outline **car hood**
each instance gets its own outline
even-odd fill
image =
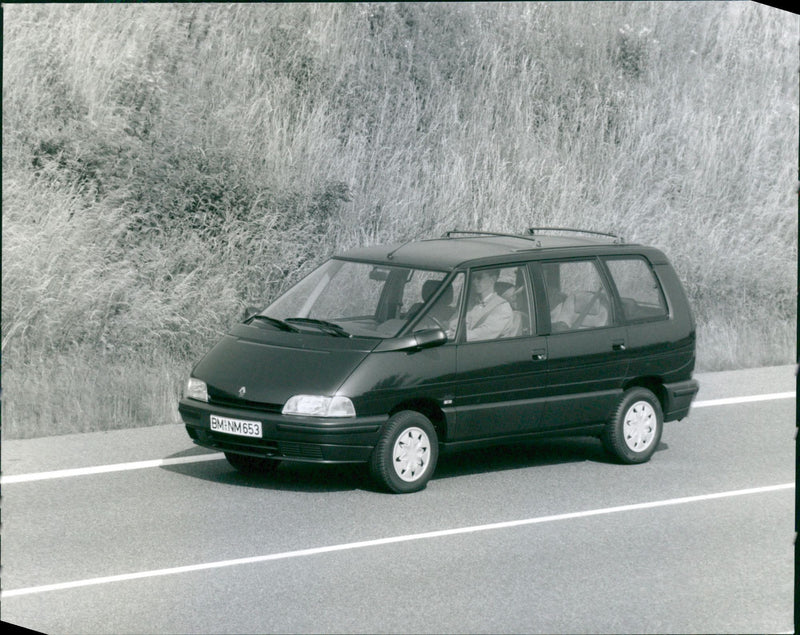
[[[343,382],[380,341],[366,338],[342,338],[323,334],[289,333],[257,326],[240,324],[220,340],[195,367],[192,372],[193,376],[206,382],[211,400],[240,406],[255,405],[281,407],[291,396],[299,394],[334,395]]]

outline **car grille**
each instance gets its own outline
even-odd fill
[[[318,459],[323,459],[322,449],[317,445],[293,442],[280,442],[278,445],[281,454],[287,457]]]
[[[190,436],[207,447],[211,447],[223,451],[231,451],[263,456],[321,460],[324,458],[322,448],[315,444],[295,442],[278,442],[260,439],[239,438],[209,430],[187,427]]]
[[[224,451],[240,451],[254,453],[261,455],[275,455],[279,454],[278,445],[276,442],[267,441],[259,439],[233,438],[229,435],[212,431],[204,431],[203,435],[214,447]]]
[[[227,393],[220,391],[209,386],[208,389],[209,404],[221,406],[273,413],[281,413],[283,405],[257,402],[241,399]]]

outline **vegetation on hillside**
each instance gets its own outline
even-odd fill
[[[175,401],[192,362],[251,305],[262,305],[332,253],[352,246],[426,237],[456,228],[517,232],[538,224],[620,232],[627,240],[657,245],[667,252],[684,280],[698,320],[698,366],[705,370],[791,362],[795,353],[797,264],[798,16],[751,2],[518,3],[166,4],[10,5],[4,6],[2,298],[3,425],[6,436],[27,436],[175,421]]]

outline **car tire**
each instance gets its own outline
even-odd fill
[[[279,460],[225,452],[225,456],[230,465],[239,471],[246,474],[271,474],[276,470],[280,462]]]
[[[662,436],[663,424],[663,414],[659,400],[650,390],[640,387],[634,387],[625,392],[612,418],[608,421],[601,437],[604,446],[608,452],[625,464],[640,464],[648,461],[656,450]]]
[[[425,488],[435,469],[438,458],[438,439],[435,429],[428,418],[416,411],[401,411],[392,416],[388,421],[382,434],[372,453],[369,465],[372,476],[381,486],[394,493],[409,493],[419,491]]]

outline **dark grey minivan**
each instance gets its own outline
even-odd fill
[[[441,238],[352,250],[328,260],[263,310],[236,326],[194,366],[178,408],[190,437],[201,446],[221,450],[233,466],[243,471],[269,472],[283,460],[328,463],[367,463],[374,478],[389,491],[400,493],[422,490],[434,472],[439,453],[554,435],[599,436],[607,450],[624,464],[649,461],[659,443],[664,422],[686,417],[699,385],[692,377],[695,361],[695,324],[684,290],[666,256],[655,248],[626,243],[615,236],[577,230],[533,228],[523,235],[453,231]]]

